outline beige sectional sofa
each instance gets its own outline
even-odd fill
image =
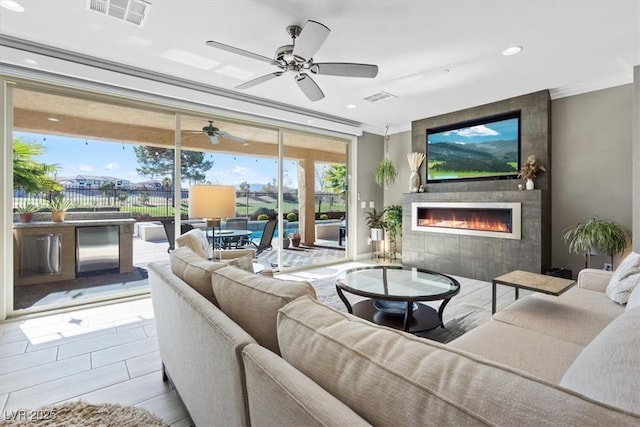
[[[640,425],[640,296],[635,310],[613,303],[603,292],[610,276],[591,269],[580,274],[579,285],[561,297],[527,296],[495,314],[492,320],[446,345],[380,326],[333,309],[317,301],[311,284],[255,275],[236,266],[202,260],[187,248],[178,248],[172,255],[171,267],[150,263],[149,274],[161,355],[165,369],[197,426],[327,426],[520,425]]]

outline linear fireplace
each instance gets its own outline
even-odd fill
[[[468,235],[521,240],[521,204],[512,202],[413,202],[411,211],[412,231]]]

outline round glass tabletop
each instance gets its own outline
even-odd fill
[[[460,285],[457,280],[444,274],[411,267],[399,266],[373,266],[369,267],[361,267],[344,271],[338,276],[336,283],[341,289],[357,295],[378,299],[397,301],[428,301],[446,299],[456,295],[460,289]]]

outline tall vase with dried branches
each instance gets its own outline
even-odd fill
[[[420,166],[425,159],[425,154],[420,152],[412,152],[407,154],[407,157],[411,172],[409,180],[409,191],[412,193],[417,193],[420,186],[420,177],[417,171]]]

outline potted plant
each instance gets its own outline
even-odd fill
[[[16,209],[19,215],[20,223],[30,223],[33,219],[34,215],[39,209],[39,207],[33,204],[26,204],[22,205],[18,205]]]
[[[282,241],[282,248],[284,249],[288,249],[290,244],[290,237],[288,232],[286,231],[283,232]]]
[[[57,222],[63,222],[64,220],[66,211],[72,206],[72,202],[64,197],[61,193],[57,195],[52,197],[48,204],[49,208],[51,209],[52,221]]]
[[[370,228],[370,237],[372,241],[377,241],[384,240],[384,221],[385,209],[378,211],[374,208],[370,211],[365,213],[366,217],[365,219],[368,227]]]
[[[394,182],[398,174],[397,170],[394,164],[390,159],[385,157],[386,158],[382,159],[376,168],[374,174],[374,178],[377,184],[384,188],[388,188],[388,186]]]
[[[295,247],[299,247],[301,239],[301,236],[299,232],[297,231],[290,233],[289,236],[291,243],[292,246]]]
[[[402,224],[402,207],[399,205],[390,205],[385,210],[384,228],[389,233],[389,259],[392,260],[396,259],[397,245],[397,238],[398,234],[401,230]]]
[[[563,236],[564,241],[569,245],[569,252],[584,254],[585,258],[585,266],[588,266],[589,257],[591,254],[598,253],[609,255],[613,263],[613,255],[620,254],[625,250],[627,243],[627,238],[631,239],[631,234],[630,230],[618,223],[595,216],[584,223],[579,223],[572,227],[565,230]]]

